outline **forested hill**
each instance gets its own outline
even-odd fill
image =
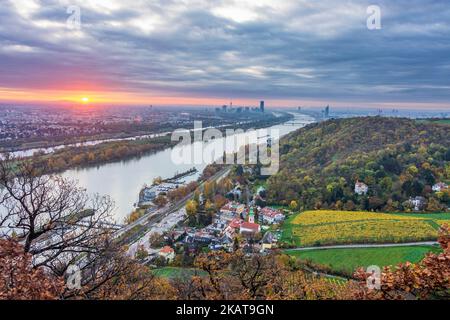
[[[450,174],[450,126],[443,124],[422,123],[411,119],[376,117],[364,117],[334,120],[313,124],[294,132],[282,139],[280,147],[281,159],[281,167],[279,173],[269,178],[267,190],[270,202],[288,204],[295,199],[303,209],[323,208],[395,211],[409,211],[413,208],[408,201],[411,197],[422,196],[426,198],[424,211],[444,211],[449,205],[449,192],[432,193],[432,185],[438,182],[449,182]],[[369,186],[369,194],[359,196],[354,193],[355,181],[363,182]]]

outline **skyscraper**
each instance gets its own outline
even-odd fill
[[[264,101],[260,101],[260,111],[263,112],[264,112],[265,107],[264,104],[265,104]]]
[[[329,114],[330,108],[328,104],[326,108],[325,109],[325,113],[324,111],[325,117],[329,117]]]

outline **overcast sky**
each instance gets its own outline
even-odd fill
[[[231,100],[244,103],[264,99],[281,104],[313,105],[324,103],[347,105],[426,106],[450,107],[450,6],[448,1],[415,0],[385,1],[309,1],[263,0],[253,1],[213,0],[209,1],[143,0],[84,0],[0,0],[0,101],[68,99],[85,93],[104,99],[156,103],[217,103]],[[368,30],[366,8],[373,3],[381,7],[381,30]],[[69,5],[78,5],[81,11],[81,30],[70,29],[67,24]]]

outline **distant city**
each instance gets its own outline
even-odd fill
[[[110,133],[128,126],[179,125],[188,124],[195,118],[199,120],[220,120],[225,115],[240,117],[244,120],[253,114],[263,115],[266,110],[265,101],[260,101],[259,106],[236,106],[231,102],[220,107],[156,107],[152,106],[142,107],[97,107],[93,108],[87,107],[65,108],[22,106],[15,106],[11,105],[0,108],[0,143],[20,139],[27,139],[41,137],[74,136],[78,137]],[[295,111],[314,116],[319,119],[359,117],[357,116],[379,116],[417,118],[445,118],[449,116],[449,112],[437,110],[393,109],[361,108],[355,108],[333,107],[329,105],[323,108],[311,107],[285,108],[270,108],[270,110]]]

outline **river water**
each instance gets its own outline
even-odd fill
[[[155,177],[170,178],[177,172],[183,172],[193,167],[198,168],[198,173],[182,179],[187,182],[197,179],[200,174],[210,161],[201,161],[201,163],[196,163],[177,164],[172,160],[174,150],[169,148],[162,151],[135,159],[101,165],[96,167],[69,170],[61,173],[65,177],[78,180],[80,186],[86,188],[88,192],[92,194],[97,193],[101,195],[108,195],[115,201],[115,208],[113,212],[114,217],[117,223],[123,223],[125,218],[133,209],[133,205],[137,202],[139,192],[144,184],[150,185]],[[269,135],[274,129],[278,131],[281,137],[310,123],[314,122],[314,119],[306,115],[294,114],[294,119],[287,123],[274,126],[267,128]],[[216,139],[208,142],[225,146],[224,139]],[[237,143],[231,150],[229,147],[222,148],[228,152],[235,151],[241,146]],[[187,148],[198,146],[199,142],[195,142]]]

